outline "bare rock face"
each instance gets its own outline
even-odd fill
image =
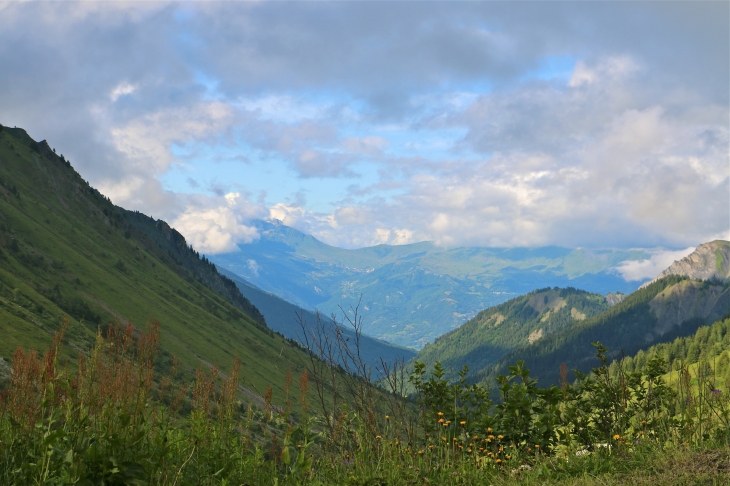
[[[606,300],[609,305],[612,306],[617,304],[623,300],[626,296],[627,295],[620,292],[613,293],[609,292],[606,296]]]
[[[698,246],[694,252],[680,260],[676,261],[654,279],[642,285],[642,288],[659,279],[671,275],[679,275],[686,276],[693,280],[710,280],[715,279],[723,281],[730,278],[730,241],[716,240]]]

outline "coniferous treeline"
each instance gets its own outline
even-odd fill
[[[683,363],[690,364],[700,363],[707,370],[714,370],[714,375],[716,379],[722,380],[726,387],[730,382],[730,315],[709,326],[701,326],[692,336],[678,337],[672,341],[655,345],[646,350],[641,350],[633,356],[627,357],[621,361],[625,369],[630,372],[644,372],[649,362],[656,357],[660,357],[669,365],[669,369],[675,371],[679,369]],[[615,360],[610,367],[611,373],[616,373],[619,363]]]

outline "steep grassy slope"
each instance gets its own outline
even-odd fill
[[[299,323],[299,315],[305,325],[313,326],[317,320],[315,313],[301,308],[282,299],[273,294],[262,290],[223,268],[221,271],[237,285],[243,295],[261,311],[265,317],[268,327],[290,339],[302,342],[302,329]],[[389,362],[396,360],[408,361],[417,354],[410,349],[397,346],[361,334],[360,339],[360,351],[362,360],[374,368],[381,364],[381,358]],[[356,337],[351,327],[346,323],[339,328],[351,345],[355,345]],[[334,323],[328,316],[320,315],[320,319],[323,324],[330,332],[334,332]]]
[[[610,307],[605,297],[572,288],[562,289],[547,289],[534,291],[494,307],[486,309],[457,329],[439,338],[435,342],[424,347],[415,358],[431,367],[437,361],[456,372],[466,365],[475,373],[494,363],[510,351],[521,346],[534,343],[539,344],[541,340],[576,323],[601,313]]]
[[[243,361],[243,378],[248,386],[261,392],[270,384],[280,389],[287,369],[298,370],[304,357],[302,352],[266,327],[261,317],[244,297],[215,292],[211,287],[227,285],[205,261],[193,262],[194,252],[176,235],[178,253],[157,243],[154,232],[140,229],[145,224],[143,215],[133,216],[118,208],[81,178],[61,156],[56,156],[45,142],[35,143],[23,130],[5,128],[0,134],[0,337],[0,355],[8,359],[17,346],[45,350],[63,315],[70,316],[67,357],[75,359],[76,350],[88,350],[98,328],[116,319],[143,327],[149,319],[157,318],[162,325],[163,365],[175,354],[188,371],[204,364],[217,363],[226,368],[237,354]],[[167,231],[166,225],[160,223],[160,233]],[[130,224],[137,217],[142,223]]]
[[[577,369],[585,373],[596,364],[592,342],[599,341],[614,352],[614,356],[632,355],[657,343],[672,341],[675,337],[691,335],[701,326],[718,320],[730,311],[730,283],[691,281],[682,276],[672,275],[661,279],[633,293],[608,310],[592,318],[578,322],[564,330],[539,341],[510,351],[495,364],[480,371],[476,375],[492,382],[497,373],[502,373],[518,359],[523,359],[543,386],[559,383],[559,371],[561,363],[565,363],[569,369]]]
[[[590,250],[549,247],[533,249],[519,248],[461,248],[445,249],[428,242],[397,246],[381,245],[353,250],[332,247],[283,224],[260,221],[254,223],[262,237],[250,244],[240,245],[238,252],[209,256],[215,263],[239,275],[261,288],[306,309],[318,308],[327,314],[358,301],[362,294],[366,334],[402,345],[418,348],[460,325],[482,310],[538,288],[571,286],[605,294],[618,290],[625,293],[635,290],[640,282],[627,282],[611,269],[624,260],[649,258],[644,251]]]

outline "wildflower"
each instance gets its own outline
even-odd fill
[[[445,414],[443,412],[439,412],[436,414],[440,417],[441,417]]]
[[[506,459],[509,460],[511,459],[511,455],[506,455]]]
[[[389,420],[390,418],[389,414],[388,416],[387,414],[385,417],[386,420]]]
[[[434,445],[432,443],[430,446],[429,444],[429,449],[433,449]]]
[[[563,452],[563,453],[567,455],[568,452],[566,448]]]
[[[449,420],[447,420],[446,423],[446,425],[450,425],[451,421]]]
[[[443,423],[444,428],[445,427],[448,427],[448,423]]]
[[[491,427],[490,426],[487,430],[488,433],[491,433],[493,431]]]
[[[461,420],[460,425],[464,426],[466,425],[466,421],[462,421]]]
[[[497,438],[501,440],[502,439],[504,438],[503,435],[498,435]]]
[[[642,420],[642,425],[646,425],[647,421],[646,423],[646,420]]]
[[[472,453],[472,449],[467,449],[467,453],[470,453],[468,454]]]
[[[535,449],[539,449],[540,448],[539,444],[535,444]]]
[[[418,453],[419,455],[423,455],[424,454],[424,450],[419,450]]]
[[[721,394],[722,392],[721,390],[717,389],[713,389],[710,391],[714,394]]]
[[[614,440],[618,440],[622,437],[618,434],[617,434],[613,436],[613,437]]]
[[[455,442],[458,440],[455,436],[453,439],[454,443]]]
[[[476,435],[474,435],[473,438],[473,440],[478,440],[478,436]]]
[[[495,462],[497,464],[501,464],[502,462],[502,460],[500,459],[496,459]]]
[[[442,418],[438,420],[438,423],[444,423],[444,419]]]
[[[378,434],[375,438],[377,439],[375,440],[379,440],[383,438],[379,435]]]
[[[442,437],[442,441],[445,441],[443,442],[447,441],[446,437]]]

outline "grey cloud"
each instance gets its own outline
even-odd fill
[[[151,133],[155,115],[169,128],[154,148],[168,157],[166,144],[190,142],[220,144],[241,136],[261,158],[285,157],[301,177],[356,176],[356,164],[365,160],[380,163],[382,180],[353,194],[342,208],[363,205],[357,217],[340,212],[344,221],[362,221],[366,226],[354,236],[331,228],[327,215],[297,213],[297,218],[324,237],[351,245],[372,242],[378,231],[452,243],[489,244],[697,244],[689,240],[728,229],[727,126],[730,47],[727,2],[497,2],[185,3],[27,3],[0,5],[0,123],[26,127],[34,137],[47,139],[97,186],[122,180],[129,191],[123,204],[171,219],[193,205],[208,207],[209,199],[170,193],[155,180],[164,164],[150,168],[151,157],[136,159],[120,148],[112,132],[136,125],[139,134]],[[354,144],[338,131],[349,102],[361,107],[359,128],[386,120],[412,128],[466,127],[469,131],[451,160],[391,156],[386,150]],[[230,118],[218,124],[175,132],[199,109],[215,103],[234,107],[239,100],[272,93],[333,94],[337,102],[316,120],[272,121],[245,109],[231,108]],[[590,68],[611,57],[628,56],[642,68],[621,79],[567,88],[554,82],[528,81],[513,84],[539,65],[541,58],[558,55],[579,58]],[[637,149],[620,142],[620,127],[631,123],[630,113],[655,124],[658,140]],[[490,89],[466,109],[444,105],[434,113],[417,96],[456,90],[481,92]],[[386,200],[378,191],[387,186],[398,189],[398,195]],[[122,84],[136,88],[115,99],[110,95]],[[220,83],[212,91],[204,80]]]

